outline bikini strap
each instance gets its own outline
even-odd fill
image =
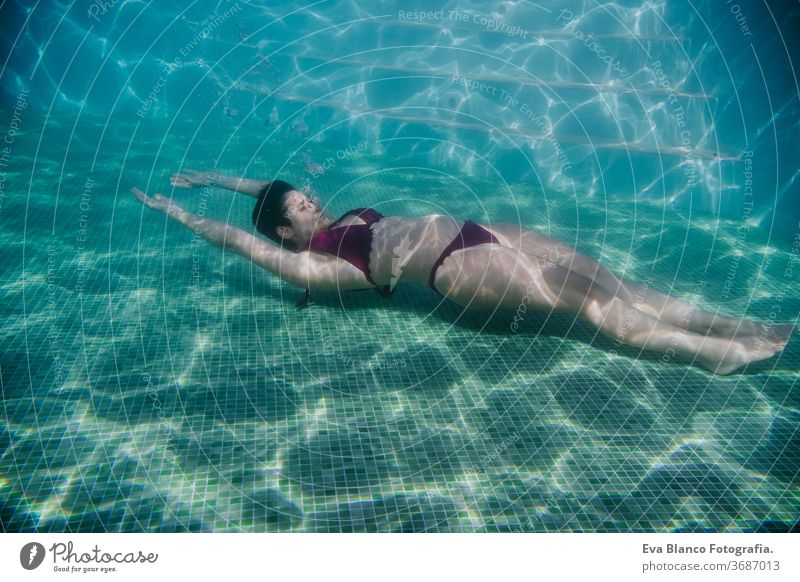
[[[365,221],[368,226],[378,221],[384,217],[383,215],[371,208],[355,208],[346,212],[338,219],[333,223],[334,225],[338,223],[343,219],[348,216],[354,215],[357,216]]]
[[[379,295],[385,299],[391,298],[395,289],[390,287],[392,286],[388,285],[379,286],[374,288]]]
[[[384,216],[375,210],[371,208],[364,209],[359,209],[361,210],[357,215],[364,220],[369,225],[377,222],[384,217]]]
[[[301,309],[307,306],[309,299],[311,295],[311,290],[306,287],[304,296],[294,304],[297,309]]]

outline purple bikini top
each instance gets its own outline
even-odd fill
[[[376,285],[371,276],[369,266],[369,257],[372,241],[371,225],[379,221],[384,216],[370,208],[357,208],[346,212],[325,231],[318,233],[310,242],[308,249],[332,254],[352,264],[362,271],[370,283]],[[355,215],[363,219],[367,224],[353,224],[340,227],[333,226],[349,215]]]

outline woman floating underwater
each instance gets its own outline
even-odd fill
[[[750,363],[768,358],[783,349],[795,325],[769,325],[750,320],[735,320],[701,310],[640,283],[619,278],[591,258],[554,239],[516,225],[497,223],[488,228],[470,221],[457,222],[445,215],[431,215],[413,218],[382,215],[369,207],[346,211],[337,221],[324,212],[318,201],[280,180],[266,182],[188,170],[172,177],[172,186],[187,188],[214,185],[257,198],[252,217],[257,230],[278,244],[272,245],[240,229],[184,211],[176,203],[160,195],[150,197],[135,187],[131,192],[147,207],[163,212],[217,246],[238,253],[290,283],[306,289],[306,300],[312,291],[375,289],[389,297],[397,281],[427,284],[438,293],[467,308],[517,308],[523,303],[534,309],[567,312],[590,323],[602,333],[628,345],[650,350],[669,350],[692,358],[698,364],[716,374],[728,374]]]

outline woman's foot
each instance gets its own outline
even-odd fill
[[[698,358],[698,362],[701,366],[714,373],[722,375],[729,374],[751,363],[770,358],[784,349],[794,328],[792,324],[780,325],[765,326],[763,335],[756,335],[741,337],[737,336],[726,348],[721,358]]]
[[[788,340],[795,328],[795,324],[762,324],[763,339],[781,346],[781,350],[785,346]],[[757,336],[760,334],[754,334]]]

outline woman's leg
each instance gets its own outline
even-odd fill
[[[727,374],[751,362],[771,357],[782,348],[780,344],[760,341],[751,337],[733,339],[696,334],[664,321],[633,307],[593,279],[554,263],[548,262],[541,257],[533,258],[510,247],[488,244],[454,252],[439,268],[435,281],[437,288],[451,300],[466,307],[487,307],[547,309],[568,312],[592,324],[604,335],[617,339],[626,345],[687,356],[700,365],[718,374]]]
[[[787,338],[793,326],[777,326],[765,331],[759,322],[748,320],[738,320],[700,309],[689,303],[675,299],[644,283],[618,277],[598,262],[562,242],[533,231],[509,224],[492,224],[491,231],[503,233],[514,248],[533,256],[541,256],[597,282],[627,304],[663,321],[702,335],[711,334],[726,338],[752,336],[765,333],[769,339]]]
[[[762,331],[761,324],[756,321],[743,319],[739,320],[727,317],[708,311],[703,310],[690,303],[673,298],[645,283],[618,277],[590,257],[576,252],[573,256],[565,256],[559,264],[597,281],[631,306],[663,321],[702,335],[714,335],[727,338],[757,335]]]
[[[649,350],[659,350],[668,355],[677,353],[688,357],[701,366],[717,374],[728,374],[751,362],[769,358],[782,349],[784,344],[765,342],[753,337],[733,338],[710,336],[694,333],[635,308],[595,281],[579,273],[559,267],[543,271],[543,281],[547,287],[561,289],[561,307],[593,325],[606,336],[617,339],[627,345]]]

